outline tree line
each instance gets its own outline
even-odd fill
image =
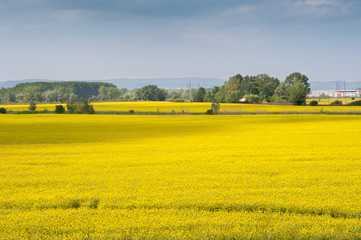
[[[287,76],[284,82],[280,82],[278,78],[271,77],[266,74],[261,74],[254,76],[244,76],[238,74],[229,78],[229,79],[224,85],[207,90],[203,88],[198,89],[198,91],[195,95],[193,100],[197,102],[209,102],[232,103],[236,103],[240,101],[240,99],[244,98],[251,103],[261,103],[262,101],[282,103],[285,102],[290,102],[296,105],[300,105],[305,104],[307,95],[310,93],[310,85],[308,82],[308,77],[300,73],[296,72]]]
[[[129,90],[125,88],[120,89],[110,83],[88,82],[44,82],[24,83],[18,84],[12,88],[4,88],[0,89],[0,102],[17,102],[21,103],[44,102],[60,102],[62,103],[71,102],[75,99],[84,99],[88,101],[110,101],[114,100],[129,101],[136,101],[140,100],[151,101],[163,101],[167,100],[177,102],[187,101],[202,102],[237,103],[243,98],[252,103],[259,103],[264,101],[281,103],[284,102],[290,102],[297,105],[305,104],[307,95],[310,91],[310,86],[308,77],[300,73],[296,72],[291,74],[282,82],[277,78],[268,76],[267,74],[261,74],[253,76],[237,74],[229,78],[224,85],[206,89],[202,87],[198,89],[161,89],[154,85],[148,85],[138,89]]]

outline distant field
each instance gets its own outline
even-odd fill
[[[185,103],[163,102],[104,102],[100,103],[93,103],[96,112],[129,112],[129,110],[133,110],[136,112],[152,112],[173,113],[171,112],[180,113],[184,112],[187,113],[204,113],[206,110],[211,108],[211,103],[192,103],[187,102]],[[220,111],[224,113],[286,113],[291,112],[316,113],[321,111],[335,113],[349,112],[354,113],[361,113],[361,106],[304,106],[282,105],[251,104],[238,104],[220,103],[221,108]],[[28,105],[0,105],[8,110],[17,111],[25,111],[28,109]],[[53,112],[55,108],[55,104],[38,104],[37,110],[42,111],[46,109]]]
[[[308,104],[313,100],[319,101],[318,102],[319,104],[324,105],[328,105],[335,101],[336,100],[342,101],[343,104],[347,104],[356,101],[361,100],[361,98],[354,98],[354,100],[351,100],[353,99],[349,97],[345,98],[341,98],[342,97],[338,98],[330,98],[326,99],[312,98],[307,99],[306,102]]]
[[[234,116],[180,115],[152,116],[82,115],[55,115],[51,114],[19,115],[0,115],[0,239],[150,239],[207,239],[211,238],[232,239],[361,239],[361,161],[359,139],[361,132],[361,117],[345,115],[241,115]]]

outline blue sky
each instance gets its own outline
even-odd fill
[[[238,73],[245,75],[265,73],[283,80],[288,74],[297,71],[307,75],[311,81],[361,81],[361,1],[357,0],[191,0],[0,0],[0,81],[36,78],[63,80],[82,80],[120,78],[195,77],[227,78]]]

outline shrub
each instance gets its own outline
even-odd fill
[[[184,102],[184,99],[180,98],[176,98],[172,101],[175,102]]]
[[[6,114],[7,112],[5,108],[1,107],[0,110],[0,114]]]
[[[134,110],[129,110],[130,115],[131,114],[134,114]]]
[[[93,209],[99,208],[98,207],[100,200],[97,198],[93,198],[90,200],[90,204],[89,207]]]
[[[65,109],[63,105],[56,105],[55,109],[55,113],[60,114],[64,113],[65,111]]]
[[[249,103],[261,103],[262,100],[260,96],[255,94],[246,94],[248,95],[244,95],[244,99],[245,97]]]
[[[352,96],[351,100],[355,100],[354,96],[353,98]]]
[[[81,207],[82,201],[81,199],[75,198],[73,199],[68,199],[64,200],[64,202],[62,204],[62,208],[67,209],[77,209]]]
[[[28,110],[31,112],[35,112],[35,111],[37,107],[35,102],[31,101],[29,104]]]
[[[329,105],[342,105],[342,101],[338,100],[336,100]]]
[[[217,102],[213,102],[211,105],[212,114],[217,114],[220,109],[220,104]]]
[[[359,101],[355,101],[348,104],[350,106],[361,106],[361,100],[357,100]]]
[[[68,207],[71,208],[76,208],[74,209],[79,208],[81,207],[81,203],[80,199],[73,199],[69,201]]]
[[[206,114],[211,115],[213,114],[213,110],[212,109],[208,109],[206,112]]]
[[[318,101],[314,100],[310,102],[310,106],[317,106],[318,105]]]
[[[89,104],[90,103],[86,100],[81,101],[83,102],[71,102],[67,103],[67,111],[70,113],[87,114],[94,114],[95,112],[93,105]]]

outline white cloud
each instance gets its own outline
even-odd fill
[[[352,9],[357,2],[342,0],[299,0],[292,4],[293,10],[293,12],[298,14],[305,15],[311,15],[319,17],[328,16],[346,15],[349,14]],[[290,2],[289,0],[288,3]]]

